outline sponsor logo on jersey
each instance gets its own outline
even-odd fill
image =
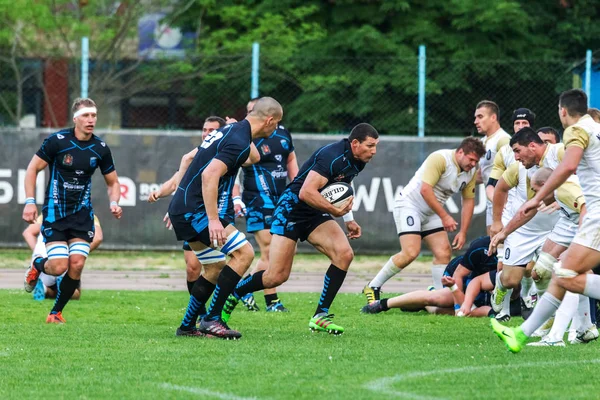
[[[270,147],[266,144],[264,144],[261,146],[261,150],[264,155],[267,155],[271,153]]]
[[[283,139],[281,139],[280,142],[282,146],[285,150],[289,150],[289,144],[287,140]]]
[[[467,184],[466,182],[462,182],[460,186],[459,191],[465,190],[463,189],[465,188]]]
[[[336,176],[333,180],[337,182],[338,182],[344,179],[345,177],[345,175],[343,174],[339,174],[341,175]]]
[[[77,170],[75,171],[76,175],[80,175],[84,174],[84,171],[80,170]]]
[[[97,157],[91,157],[90,160],[90,166],[92,167],[96,167],[97,165]]]
[[[106,146],[105,142],[101,142],[101,146],[103,147],[107,147]]]
[[[486,154],[486,160],[490,160],[491,158],[491,149],[488,149],[488,150]]]
[[[57,138],[60,139],[64,139],[64,135],[58,134],[57,133]]]
[[[62,164],[66,166],[71,166],[73,163],[73,159],[72,155],[68,154],[67,154],[63,157]]]
[[[282,156],[281,154],[277,154],[276,156],[275,154],[275,158],[278,162],[282,162]]]

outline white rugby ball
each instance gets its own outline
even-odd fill
[[[348,184],[344,182],[336,182],[328,185],[323,188],[320,193],[330,203],[337,208],[344,208],[351,200],[354,193],[353,188]]]

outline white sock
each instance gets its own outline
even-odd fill
[[[591,298],[600,299],[600,275],[590,274],[586,274],[586,282],[583,294]]]
[[[550,341],[554,342],[562,340],[569,324],[569,323],[575,314],[577,310],[579,299],[578,295],[567,291],[562,302],[556,312],[555,319],[551,330],[548,336]]]
[[[556,311],[560,305],[561,301],[547,291],[536,305],[531,315],[521,326],[523,333],[528,337],[532,335],[534,331],[544,324]]]
[[[520,296],[523,298],[527,297],[533,284],[533,278],[524,276],[521,281],[521,287]]]
[[[513,292],[513,289],[508,289],[507,292],[506,296],[504,297],[502,307],[503,307],[501,313],[508,315],[510,315],[510,306],[511,296]]]
[[[592,326],[590,311],[590,305],[589,298],[584,295],[579,295],[578,302],[577,313],[575,317],[577,321],[577,330],[580,332],[584,332]]]
[[[497,273],[496,288],[503,291],[507,290],[507,288],[503,286],[503,285],[501,281],[502,272],[504,271],[501,271]]]
[[[396,266],[393,261],[391,256],[390,258],[377,274],[373,280],[369,283],[369,287],[382,287],[384,283],[401,271],[401,269]]]
[[[441,290],[443,287],[441,280],[446,266],[442,264],[434,264],[432,267],[432,272],[433,286],[434,286],[436,290]]]

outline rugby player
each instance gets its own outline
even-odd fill
[[[33,157],[26,171],[25,183],[26,200],[22,218],[29,223],[34,223],[38,215],[34,197],[37,173],[48,166],[50,171],[43,209],[43,219],[41,230],[46,246],[48,257],[37,257],[26,272],[24,287],[27,292],[32,292],[37,283],[40,273],[56,276],[66,273],[60,284],[57,297],[53,307],[47,318],[46,323],[65,323],[62,311],[80,283],[81,274],[95,234],[94,221],[94,212],[91,201],[92,174],[99,168],[104,177],[108,190],[110,212],[118,219],[122,217],[122,210],[118,203],[120,196],[120,186],[110,150],[106,143],[93,134],[97,119],[97,108],[95,102],[88,98],[77,98],[72,105],[74,128],[62,130],[48,137]]]
[[[485,148],[479,139],[468,137],[463,140],[458,148],[439,150],[429,155],[408,184],[400,193],[396,199],[393,213],[399,238],[401,251],[390,258],[374,278],[362,289],[368,303],[379,300],[381,286],[417,258],[421,250],[423,240],[433,253],[433,269],[442,271],[450,261],[451,248],[447,233],[455,231],[458,225],[454,219],[444,208],[444,204],[452,194],[461,192],[463,200],[460,229],[453,242],[453,248],[458,250],[463,247],[474,210],[476,167],[480,159],[485,153]],[[434,276],[434,285],[441,289],[441,272],[439,277]],[[457,285],[462,286],[460,279]]]

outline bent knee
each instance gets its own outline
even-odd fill
[[[354,256],[354,252],[350,246],[346,247],[335,251],[334,257],[330,257],[333,264],[342,269],[347,269],[353,260]]]

